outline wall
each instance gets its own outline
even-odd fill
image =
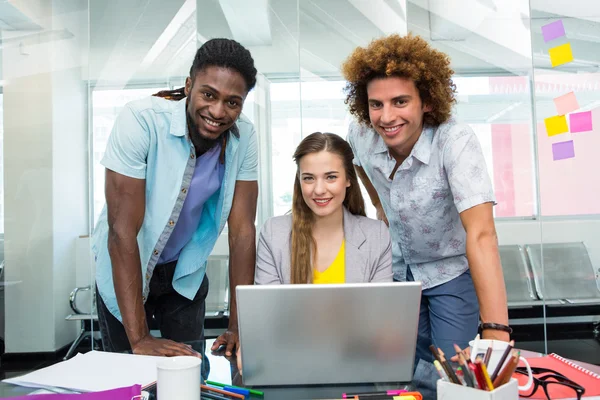
[[[37,41],[29,42],[19,39],[14,46],[3,46],[4,116],[5,242],[5,280],[15,282],[6,287],[5,313],[6,327],[5,340],[7,353],[55,351],[68,344],[75,338],[78,325],[64,320],[70,311],[68,297],[75,284],[75,239],[88,231],[87,83],[83,80],[87,54],[83,50],[87,44],[87,1],[70,2],[68,12],[63,1],[47,2],[30,17],[43,26],[43,32],[55,32],[48,35],[39,34]],[[22,37],[22,32],[3,32],[3,37]]]

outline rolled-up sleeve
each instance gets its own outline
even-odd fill
[[[349,143],[354,155],[353,161],[353,165],[361,167],[361,163],[359,158],[359,154],[356,147],[357,133],[358,127],[356,122],[352,122],[349,127],[348,133],[347,136],[347,142]]]
[[[459,213],[480,204],[491,202],[495,203],[495,197],[490,177],[486,165],[481,146],[475,134],[469,126],[462,125],[463,134],[454,139],[446,145],[444,150],[443,161],[451,191],[453,196],[455,205]]]
[[[101,161],[102,165],[113,171],[126,176],[139,179],[145,179],[146,175],[147,159],[150,141],[148,128],[145,124],[133,111],[129,106],[125,106],[117,118],[110,134],[104,156]]]
[[[237,180],[244,181],[254,181],[258,180],[258,157],[257,136],[256,132],[254,128],[252,128],[247,147],[246,152],[237,176]]]

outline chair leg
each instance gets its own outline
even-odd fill
[[[63,359],[65,361],[70,358],[77,347],[86,335],[85,326],[84,322],[82,320],[81,328],[78,336],[71,346],[70,347],[67,353]]]

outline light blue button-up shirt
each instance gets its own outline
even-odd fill
[[[143,300],[148,297],[150,280],[155,266],[181,212],[191,181],[196,163],[194,147],[187,135],[186,100],[174,101],[156,97],[149,97],[126,105],[117,118],[110,136],[102,163],[106,168],[129,177],[146,180],[145,192],[146,200],[144,220],[137,238],[140,253],[143,284]],[[193,299],[204,278],[207,260],[228,218],[231,209],[236,180],[247,181],[257,180],[257,137],[252,123],[242,115],[230,130],[225,151],[225,170],[221,187],[205,202],[200,222],[190,241],[183,248],[179,256],[173,280],[173,288],[187,299]],[[92,249],[96,257],[96,281],[100,295],[110,312],[121,321],[121,316],[115,296],[111,262],[107,246],[108,230],[106,206],[104,207],[93,233]]]
[[[408,266],[416,282],[421,280],[423,289],[434,287],[458,277],[468,269],[466,254],[466,233],[459,215],[462,211],[487,202],[496,202],[480,144],[473,130],[467,125],[451,120],[437,127],[425,127],[410,154],[398,168],[393,179],[389,178],[397,162],[391,157],[383,139],[372,129],[356,122],[351,124],[347,138],[353,150],[355,165],[362,167],[377,192],[389,223],[392,243],[394,279],[405,281]]]

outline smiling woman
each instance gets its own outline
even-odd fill
[[[255,284],[316,283],[331,283],[391,281],[391,247],[389,233],[385,224],[365,217],[364,202],[359,188],[357,176],[352,164],[353,154],[348,143],[335,134],[316,132],[306,137],[299,145],[294,154],[297,170],[294,180],[294,189],[291,214],[269,219],[264,225],[259,238],[255,279]]]

